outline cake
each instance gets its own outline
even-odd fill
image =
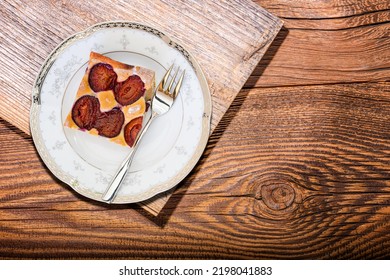
[[[75,129],[94,135],[107,138],[111,141],[120,145],[132,147],[137,136],[142,127],[144,115],[148,107],[146,101],[151,97],[155,84],[155,75],[154,71],[138,66],[129,65],[112,59],[96,52],[91,52],[87,69],[80,84],[72,107],[64,123],[64,126]]]

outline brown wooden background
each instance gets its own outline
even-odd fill
[[[66,38],[99,22],[114,21],[124,21],[139,22],[158,29],[179,43],[194,56],[202,68],[210,89],[212,100],[211,130],[212,132],[263,56],[282,26],[281,20],[250,0],[232,0],[221,3],[211,0],[188,1],[184,0],[165,1],[145,0],[140,3],[136,0],[117,1],[101,0],[80,1],[76,0],[55,1],[47,0],[32,0],[27,2],[18,0],[6,0],[0,4],[0,44],[0,73],[5,73],[1,76],[0,107],[0,117],[29,135],[29,111],[31,104],[31,89],[40,67],[51,51]],[[171,194],[171,190],[141,203],[142,207],[156,216],[165,205]]]
[[[0,258],[200,258],[309,259],[382,259],[390,257],[390,5],[389,1],[329,0],[260,0],[256,2],[285,21],[284,27],[212,135],[207,148],[199,164],[177,189],[158,216],[154,217],[138,206],[107,206],[87,200],[70,190],[50,175],[38,157],[30,137],[4,121],[0,121]]]

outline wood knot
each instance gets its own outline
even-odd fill
[[[270,208],[274,210],[281,210],[285,209],[290,206],[291,206],[294,201],[295,197],[295,192],[293,187],[286,183],[276,182],[267,182],[266,184],[262,185],[261,189],[261,193],[262,199],[265,205]]]

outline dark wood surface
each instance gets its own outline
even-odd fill
[[[211,136],[206,150],[198,165],[178,187],[158,216],[151,215],[137,205],[108,206],[85,199],[56,180],[44,167],[36,152],[30,137],[2,119],[0,126],[0,258],[126,258],[279,259],[384,259],[390,257],[390,125],[390,9],[388,1],[297,1],[265,0],[258,3],[285,21],[284,27]]]

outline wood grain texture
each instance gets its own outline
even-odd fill
[[[114,20],[124,20],[140,22],[156,27],[182,44],[197,59],[205,73],[211,89],[213,105],[212,127],[215,127],[257,64],[281,26],[281,21],[250,0],[235,0],[222,3],[208,0],[188,1],[143,1],[142,5],[137,1],[119,1],[113,2],[108,0],[92,1],[82,1],[68,0],[62,1],[36,0],[26,2],[18,0],[1,1],[0,8],[1,15],[0,22],[0,58],[2,62],[0,66],[1,75],[0,80],[0,116],[29,134],[29,113],[32,85],[37,74],[46,57],[59,43],[69,36],[99,22]]]
[[[179,186],[158,215],[154,216],[137,205],[121,206],[110,206],[87,200],[53,178],[43,165],[36,153],[30,137],[4,121],[0,121],[0,204],[0,258],[54,258],[193,259],[390,259],[390,127],[390,88],[388,66],[388,1],[326,0],[308,1],[258,0],[260,4],[284,19],[287,26],[279,35],[246,84],[247,89],[240,92],[212,135],[207,148],[199,164]],[[346,54],[352,50],[359,56],[354,61]],[[74,23],[69,22],[70,27],[63,27],[71,34]],[[64,10],[72,11],[65,0]],[[341,56],[340,60],[334,59],[333,55]],[[372,81],[364,83],[353,81]]]
[[[352,82],[379,81],[387,81],[390,75],[390,2],[386,0],[318,0],[314,1],[304,0],[293,1],[285,0],[257,0],[256,2],[283,20],[285,29],[279,35],[272,47],[272,52],[265,56],[261,63],[257,67],[245,87],[263,87],[292,85],[325,84]]]
[[[182,44],[197,60],[204,71],[211,90],[213,111],[211,125],[213,130],[263,55],[281,27],[281,21],[250,0],[238,0],[221,3],[213,1],[143,1],[141,6],[138,1],[107,1],[82,1],[68,0],[59,2],[46,0],[22,1],[6,1],[0,2],[0,30],[0,72],[4,74],[0,76],[0,116],[29,135],[29,113],[32,87],[35,77],[48,54],[62,41],[69,36],[99,22],[114,20],[125,20],[145,23],[159,29]],[[166,192],[142,203],[144,208],[157,215],[164,206],[172,192]]]
[[[384,259],[390,257],[390,151],[390,105],[390,83],[362,83],[358,84],[275,88],[243,90],[238,96],[213,134],[201,162],[175,192],[159,216],[154,217],[136,206],[108,206],[85,199],[58,182],[44,169],[29,137],[4,122],[0,121],[0,143],[3,156],[0,163],[0,258],[140,258],[263,259]]]

